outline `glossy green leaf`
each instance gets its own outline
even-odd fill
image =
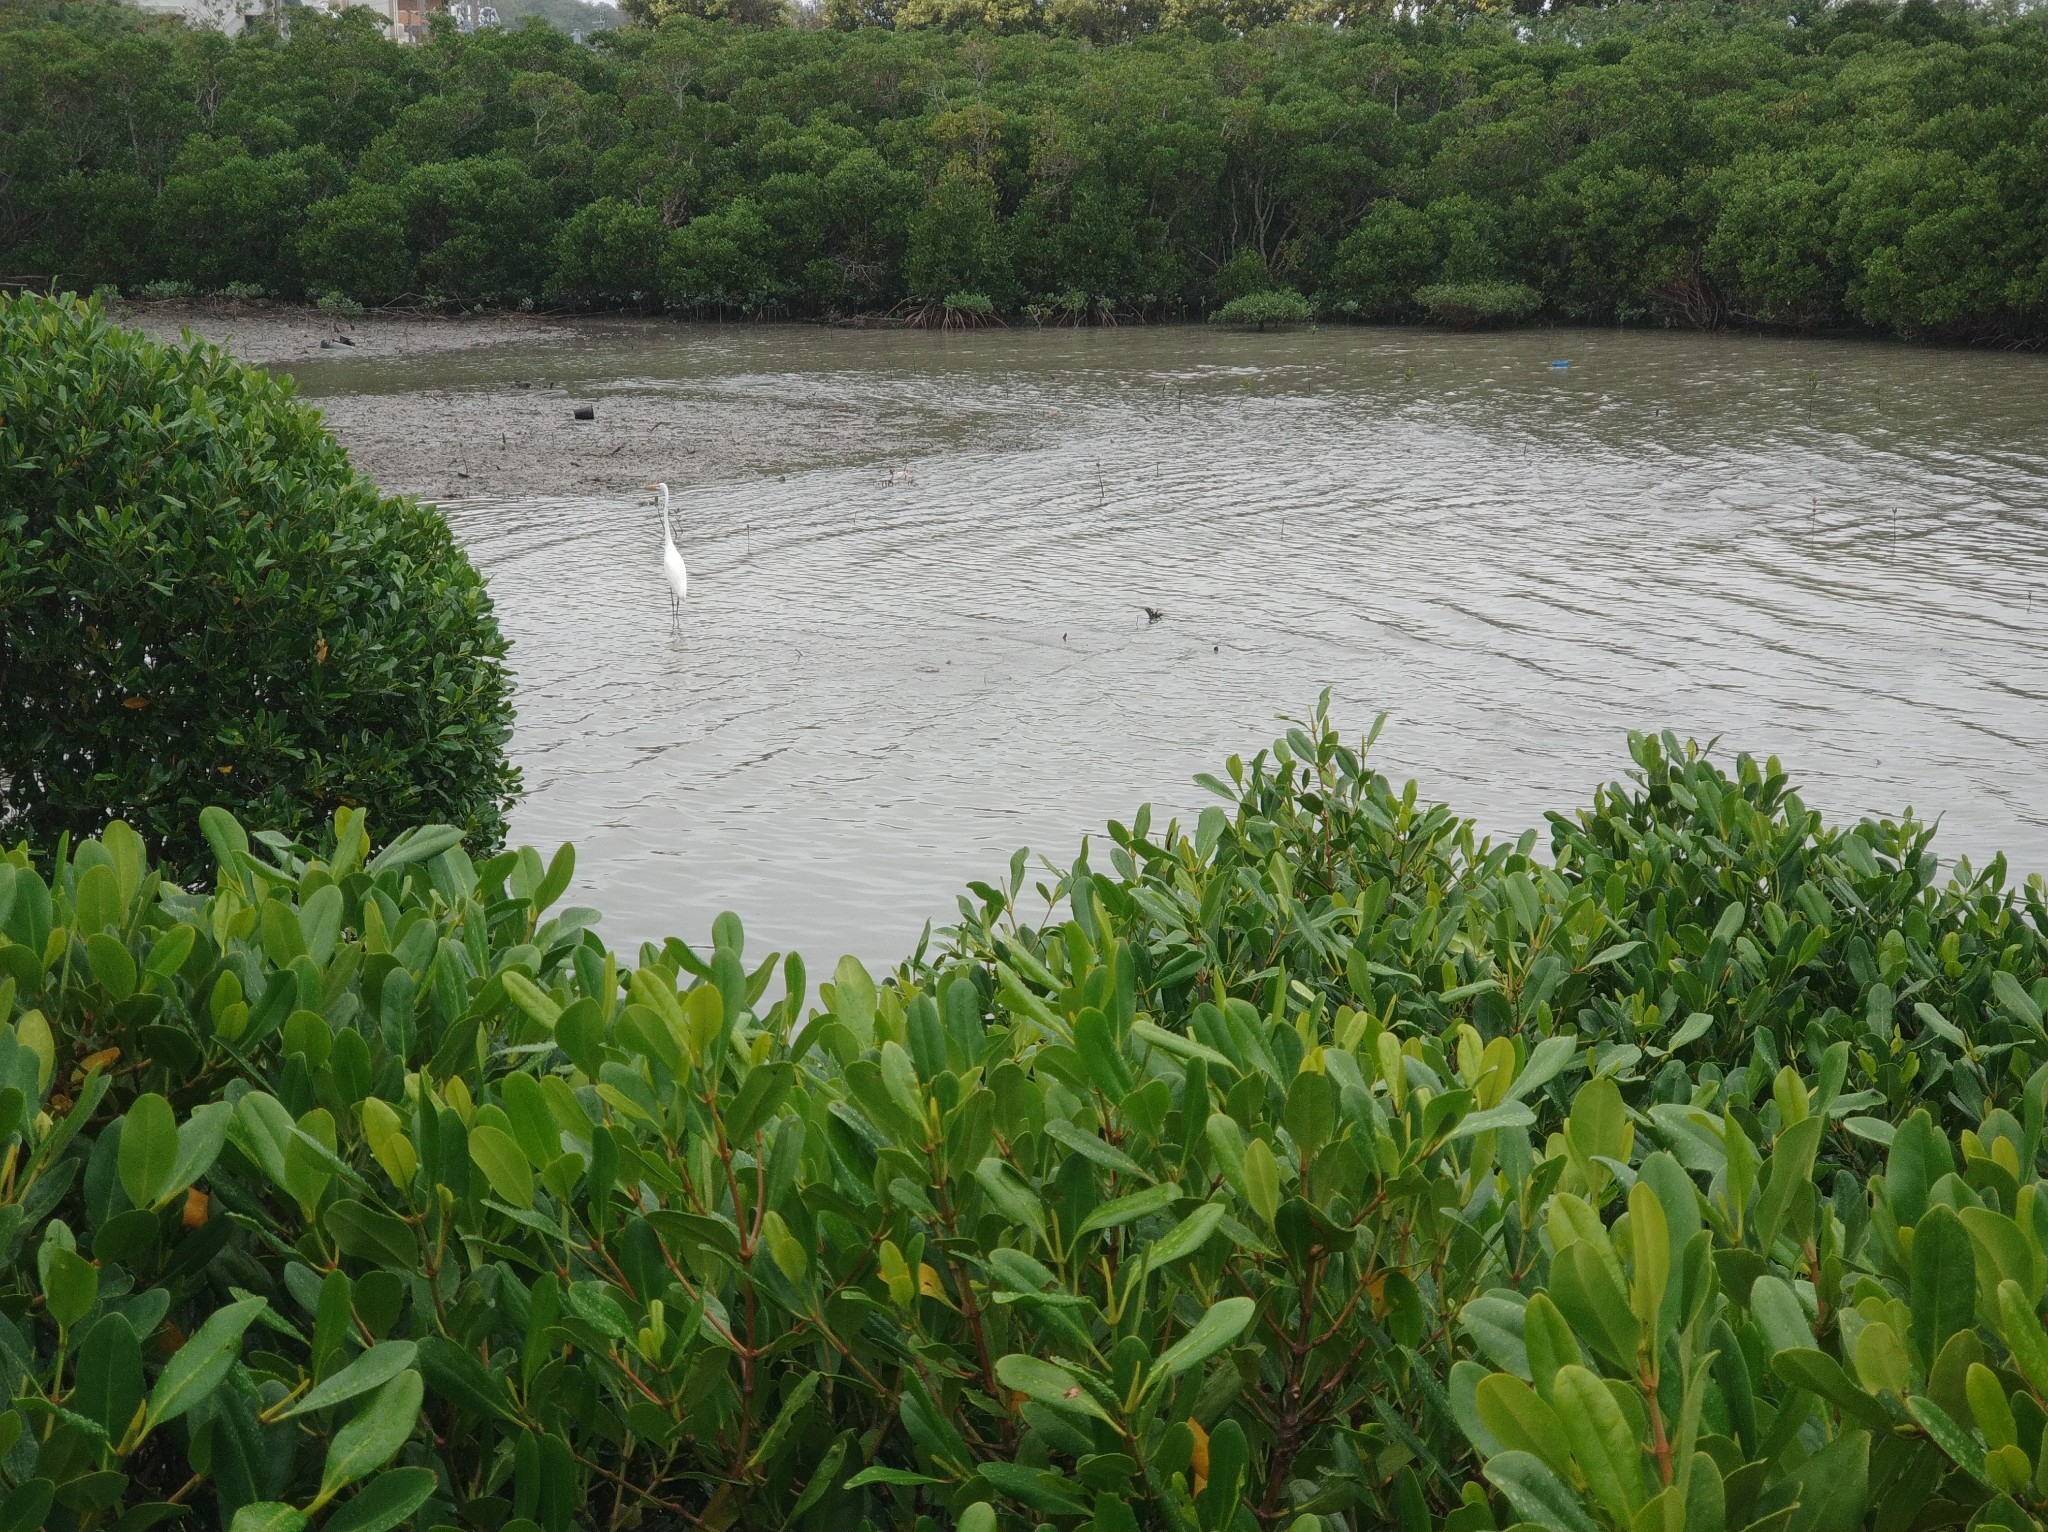
[[[1497,1372],[1478,1383],[1474,1398],[1479,1419],[1504,1449],[1535,1454],[1563,1478],[1571,1473],[1572,1446],[1556,1410],[1523,1381]]]
[[[43,1282],[47,1310],[51,1318],[61,1327],[68,1328],[77,1324],[91,1312],[99,1294],[99,1274],[96,1267],[69,1249],[56,1248],[48,1251],[44,1257]]]
[[[289,1504],[277,1502],[259,1502],[246,1505],[237,1510],[231,1524],[230,1532],[298,1532],[309,1525],[308,1517]]]
[[[1036,1357],[1013,1353],[1000,1358],[995,1365],[996,1378],[1005,1386],[1051,1408],[1072,1414],[1090,1416],[1108,1422],[1111,1417],[1076,1377],[1064,1368]]]
[[[420,1373],[406,1369],[384,1383],[363,1408],[335,1433],[327,1453],[319,1487],[322,1498],[331,1498],[336,1491],[378,1469],[393,1457],[418,1425],[424,1386]]]
[[[144,1376],[141,1344],[126,1316],[109,1312],[96,1320],[80,1341],[73,1370],[71,1408],[101,1426],[109,1441],[119,1445],[136,1415],[143,1398]]]
[[[125,1114],[119,1148],[119,1173],[121,1183],[133,1207],[151,1208],[168,1192],[180,1150],[178,1126],[169,1103],[162,1096],[150,1093],[139,1096]]]
[[[1585,1368],[1569,1365],[1560,1368],[1553,1382],[1553,1400],[1573,1457],[1597,1500],[1611,1517],[1626,1523],[1645,1503],[1641,1456],[1627,1422],[1604,1383]]]
[[[1141,1219],[1161,1214],[1183,1197],[1179,1187],[1171,1183],[1146,1188],[1102,1203],[1084,1219],[1076,1232],[1076,1238],[1087,1234],[1123,1227]]]
[[[1970,1238],[1951,1208],[1937,1204],[1921,1219],[1914,1232],[1911,1260],[1911,1327],[1914,1344],[1924,1362],[1931,1362],[1952,1334],[1973,1324],[1977,1298],[1975,1267]]]
[[[1166,1379],[1200,1365],[1237,1340],[1251,1323],[1258,1307],[1252,1298],[1234,1297],[1221,1300],[1211,1306],[1188,1332],[1164,1351],[1154,1364],[1156,1377]]]
[[[1263,1139],[1255,1139],[1245,1149],[1242,1166],[1246,1197],[1259,1217],[1270,1227],[1277,1215],[1281,1194],[1281,1179],[1279,1167],[1269,1145]]]
[[[1485,1463],[1484,1476],[1499,1489],[1521,1521],[1555,1532],[1599,1532],[1598,1524],[1582,1509],[1577,1494],[1534,1455],[1512,1451],[1496,1455]]]
[[[437,1482],[432,1470],[416,1467],[386,1468],[349,1499],[343,1502],[322,1524],[322,1532],[387,1532],[408,1520],[433,1495]]]
[[[495,1127],[480,1124],[468,1134],[468,1149],[471,1160],[483,1173],[495,1193],[506,1202],[521,1209],[530,1209],[534,1202],[534,1184],[531,1166],[516,1140],[508,1133]]]
[[[1196,1253],[1212,1239],[1225,1222],[1226,1210],[1218,1203],[1204,1203],[1189,1214],[1164,1235],[1146,1246],[1143,1254],[1149,1269],[1158,1270]]]
[[[399,1373],[413,1366],[417,1349],[412,1341],[384,1341],[372,1346],[341,1369],[310,1390],[281,1418],[288,1419],[333,1406],[383,1386]]]
[[[262,1298],[247,1298],[224,1306],[210,1315],[173,1356],[160,1373],[149,1398],[144,1428],[150,1431],[183,1415],[216,1389],[239,1355],[243,1334],[267,1306]]]

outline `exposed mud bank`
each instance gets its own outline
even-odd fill
[[[131,307],[124,320],[170,341],[186,330],[228,348],[243,360],[294,375],[360,469],[387,491],[433,500],[634,494],[651,479],[683,484],[778,473],[834,462],[882,462],[929,448],[938,415],[952,431],[976,423],[957,412],[886,399],[792,397],[707,379],[700,387],[633,376],[715,341],[719,328],[658,319],[384,315],[338,316],[307,308],[166,303]],[[744,326],[752,340],[774,335],[770,350],[799,354],[822,333],[813,326]],[[610,369],[593,365],[595,353],[622,358]]]

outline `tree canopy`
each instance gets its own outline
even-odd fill
[[[2048,333],[2048,35],[2041,16],[1910,3],[1777,7],[1630,4],[1538,14],[1352,9],[1323,0],[1113,5],[1062,0],[828,0],[826,26],[794,27],[755,4],[711,18],[646,0],[642,20],[579,45],[538,23],[464,36],[444,27],[417,49],[384,40],[367,14],[295,13],[285,36],[260,27],[236,42],[103,5],[8,12],[0,21],[0,271],[67,282],[467,304],[612,307],[793,316],[879,312],[964,291],[1042,318],[1198,314],[1253,292],[1292,289],[1325,317],[1427,318],[1423,290],[1528,290],[1550,317],[1591,322],[1853,326],[1911,336],[2022,341]]]

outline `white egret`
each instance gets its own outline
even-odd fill
[[[663,558],[664,571],[671,593],[672,622],[679,624],[687,590],[687,571],[684,559],[674,541],[670,521],[670,492],[667,483],[650,483],[645,487],[659,491],[665,546]]]

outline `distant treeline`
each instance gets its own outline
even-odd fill
[[[1075,321],[1201,313],[1254,291],[1293,288],[1327,318],[1550,316],[1588,322],[1858,326],[1910,336],[2020,342],[2048,337],[2048,15],[1931,5],[1649,6],[1392,19],[1319,0],[1247,13],[1235,1],[914,0],[863,8],[832,0],[826,28],[784,26],[769,0],[730,0],[743,19],[668,13],[654,0],[584,47],[540,23],[398,47],[366,16],[294,12],[284,35],[260,24],[238,42],[106,4],[0,8],[0,274],[136,290],[153,284],[353,302],[656,309],[770,315],[856,314],[935,305]]]

